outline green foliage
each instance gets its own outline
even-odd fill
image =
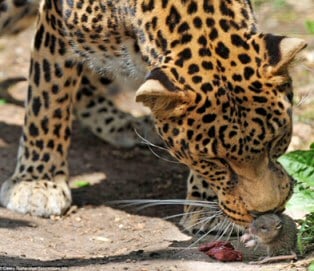
[[[6,100],[2,99],[0,99],[0,106],[6,104]]]
[[[75,187],[80,188],[86,187],[90,186],[90,183],[87,181],[76,181],[74,184]]]
[[[312,34],[314,34],[314,21],[312,20],[308,20],[304,23],[306,23],[307,30]]]
[[[314,261],[312,263],[311,261],[308,271],[314,271]]]
[[[301,222],[301,227],[299,231],[298,238],[298,247],[302,255],[308,251],[312,250],[314,245],[314,214],[313,212],[307,215],[306,214],[305,220]]]
[[[280,157],[279,161],[293,177],[312,186],[314,186],[314,143],[311,145],[309,150],[299,150],[288,153]]]
[[[297,181],[294,194],[292,198],[289,202],[288,206],[299,206],[304,209],[310,212],[314,212],[314,156],[314,144],[312,144],[309,150],[303,151],[300,150],[288,153],[281,157],[280,156],[279,162],[283,165],[290,175],[294,177]]]
[[[303,221],[300,222],[301,226],[298,235],[298,247],[301,253],[302,254],[314,249],[314,177],[314,142],[310,147],[310,149],[305,151],[300,150],[291,152],[284,155],[279,159],[280,163],[283,165],[290,175],[297,180],[293,195],[288,203],[287,208],[293,210],[300,210],[304,211],[308,213]]]

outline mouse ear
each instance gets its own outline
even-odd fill
[[[282,223],[280,221],[276,226],[277,231],[278,230],[282,228]]]

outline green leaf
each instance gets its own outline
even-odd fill
[[[313,260],[310,264],[308,271],[309,270],[310,271],[314,271],[314,262]]]
[[[310,150],[304,151],[296,151],[288,153],[284,155],[278,159],[281,164],[283,165],[290,175],[291,175],[296,179],[303,182],[311,187],[314,187],[314,150],[312,147],[313,143]]]
[[[302,255],[312,250],[313,250],[314,238],[314,213],[311,213],[306,215],[304,220],[300,221],[299,220],[300,227],[298,233],[298,240],[297,238],[298,247]]]
[[[288,153],[279,158],[279,162],[283,165],[290,175],[297,180],[297,183],[294,190],[294,194],[287,204],[287,208],[294,211],[309,212],[314,212],[314,154],[314,144],[311,144],[310,150],[302,151],[296,151]]]
[[[0,99],[0,105],[3,105],[7,103],[6,100],[2,99]]]
[[[303,151],[300,150],[288,153],[278,159],[281,164],[285,167],[289,174],[293,176],[298,181],[294,189],[294,194],[287,204],[287,208],[293,211],[299,211],[308,213],[299,230],[298,237],[298,247],[302,255],[309,250],[313,249],[314,237],[314,164],[314,143],[312,143],[309,150]],[[311,264],[308,270],[314,271],[314,263]],[[313,22],[313,31],[314,29],[314,20]]]
[[[75,186],[79,188],[86,187],[90,186],[90,183],[87,181],[76,181],[74,184]]]
[[[312,20],[307,20],[306,22],[307,30],[312,34],[314,34],[314,21]]]
[[[297,186],[290,200],[289,200],[287,204],[287,209],[292,211],[295,212],[301,212],[301,213],[305,212],[307,213],[314,212],[314,203],[313,205],[314,199],[314,190],[309,189],[309,190],[300,191],[299,192]]]

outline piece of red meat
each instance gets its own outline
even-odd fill
[[[229,242],[225,241],[214,241],[200,245],[199,250],[199,251],[206,252],[211,249],[215,247],[228,247],[232,249],[234,249],[233,245]]]
[[[199,248],[199,250],[205,253],[209,256],[219,261],[227,262],[234,261],[242,261],[243,257],[242,253],[238,251],[236,251],[230,242],[222,241],[214,241],[201,245]]]

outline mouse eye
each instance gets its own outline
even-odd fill
[[[267,231],[267,227],[263,225],[260,227],[263,232],[266,232]]]

